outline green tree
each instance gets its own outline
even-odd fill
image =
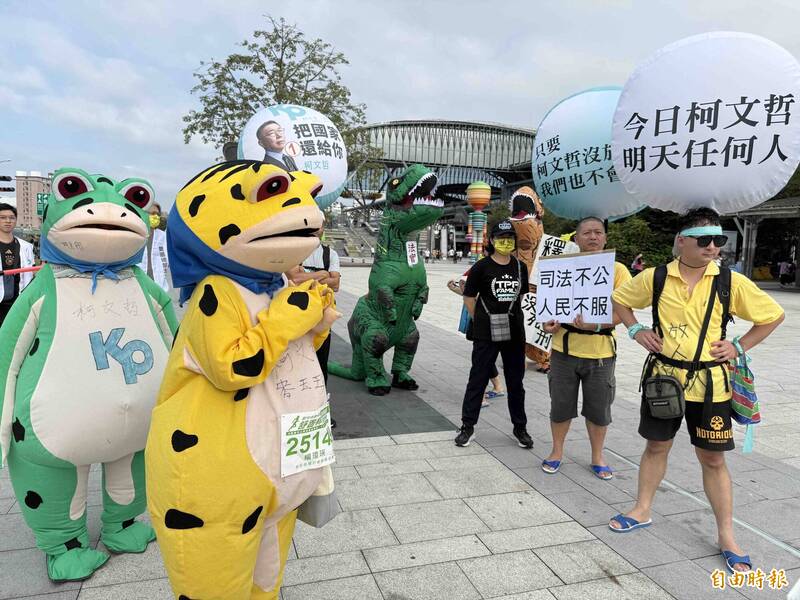
[[[675,231],[669,232],[655,230],[647,220],[639,215],[636,215],[617,222],[613,222],[608,225],[608,231],[607,248],[616,250],[616,260],[627,266],[631,264],[636,255],[642,253],[648,267],[668,263],[672,258],[672,247]]]
[[[499,200],[490,203],[485,210],[487,213],[487,232],[491,232],[494,225],[505,219],[510,218],[510,209],[508,201]]]
[[[274,104],[296,104],[315,109],[329,117],[341,131],[348,150],[350,163],[355,167],[375,152],[368,144],[364,132],[357,129],[366,123],[364,104],[353,102],[348,88],[342,82],[338,68],[349,63],[345,56],[320,38],[310,39],[294,24],[267,15],[268,28],[254,31],[251,39],[240,43],[241,52],[234,53],[223,60],[204,61],[194,75],[197,82],[190,92],[199,99],[200,107],[183,116],[185,144],[197,135],[204,142],[221,148],[224,143],[236,140],[248,119],[258,110]]]

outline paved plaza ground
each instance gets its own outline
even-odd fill
[[[535,441],[534,450],[522,450],[512,438],[506,405],[499,401],[482,412],[475,442],[465,449],[452,445],[470,361],[470,345],[456,330],[461,300],[445,288],[446,280],[467,268],[465,262],[429,264],[430,300],[418,324],[422,337],[412,373],[421,386],[417,394],[396,391],[372,405],[344,382],[332,381],[334,415],[341,423],[334,471],[342,514],[320,531],[299,524],[281,595],[286,600],[457,600],[465,599],[532,600],[784,598],[787,592],[752,588],[714,590],[709,574],[724,565],[717,551],[713,518],[703,495],[700,470],[684,428],[678,435],[664,484],[657,493],[652,527],[623,535],[608,531],[608,518],[631,507],[636,491],[637,466],[644,443],[636,432],[639,409],[638,380],[645,351],[620,335],[616,401],[606,446],[607,459],[616,475],[609,483],[595,478],[589,470],[589,444],[581,422],[570,432],[563,466],[557,475],[545,475],[538,466],[550,449],[547,378],[530,368],[525,379],[528,428]],[[755,453],[744,455],[739,449],[727,455],[734,479],[737,539],[761,570],[784,569],[792,586],[800,576],[800,415],[798,367],[800,352],[800,294],[770,291],[787,312],[787,320],[770,339],[751,354],[765,423],[758,428]],[[46,578],[43,557],[22,520],[5,472],[0,470],[0,599],[25,597],[51,600],[130,599],[154,600],[172,598],[156,543],[141,555],[114,556],[89,582],[53,586]],[[344,268],[338,307],[349,316],[359,295],[366,291],[368,268]],[[96,469],[90,481],[90,532],[95,542],[99,534],[100,481]],[[345,318],[334,326],[339,356],[347,336]],[[735,323],[730,334],[742,333],[748,325]],[[353,437],[375,431],[385,434]]]

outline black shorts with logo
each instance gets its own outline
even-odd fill
[[[733,436],[730,401],[720,402],[714,402],[712,408],[712,415],[709,423],[703,423],[703,402],[686,401],[685,418],[692,445],[702,449],[714,451],[724,451],[733,450],[735,446]],[[680,417],[672,419],[660,419],[652,416],[646,403],[642,402],[640,413],[641,417],[638,431],[641,436],[648,440],[657,441],[668,441],[673,439],[680,427],[684,417]]]

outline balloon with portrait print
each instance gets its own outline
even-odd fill
[[[290,104],[280,104],[261,109],[248,120],[240,135],[237,154],[240,159],[261,160],[289,171],[303,170],[311,172],[322,180],[323,189],[315,199],[320,209],[325,209],[339,197],[347,177],[347,151],[340,132],[330,119],[314,109]]]

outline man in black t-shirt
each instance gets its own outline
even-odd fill
[[[523,383],[525,368],[525,336],[521,302],[522,293],[527,290],[528,274],[526,266],[511,255],[515,246],[515,233],[509,220],[498,222],[492,229],[488,246],[489,256],[477,262],[469,272],[463,293],[465,306],[472,317],[472,322],[466,337],[473,341],[472,365],[462,407],[462,427],[454,442],[458,446],[467,446],[474,437],[474,427],[478,420],[483,394],[491,376],[491,370],[499,353],[502,357],[507,390],[509,411],[513,425],[513,433],[522,448],[532,448],[533,442],[526,430],[527,419],[524,406],[525,393]],[[507,315],[511,338],[501,341],[493,340],[490,315]]]

